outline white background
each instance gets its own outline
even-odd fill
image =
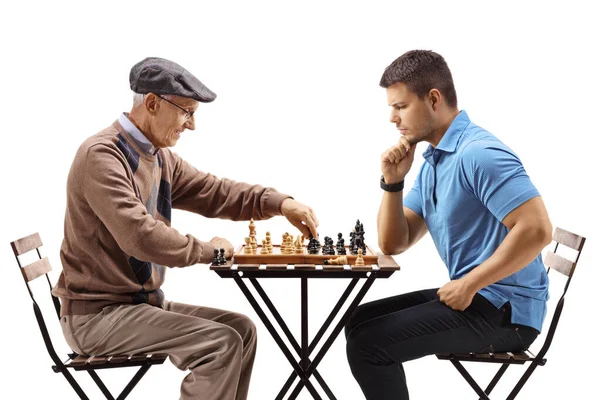
[[[444,55],[453,73],[461,110],[466,109],[473,121],[492,132],[517,152],[546,204],[553,224],[588,237],[546,367],[538,368],[519,397],[524,398],[590,398],[596,396],[597,368],[588,360],[597,348],[596,284],[600,278],[597,225],[598,142],[596,118],[598,102],[597,19],[588,4],[577,2],[504,2],[493,5],[476,2],[364,2],[229,2],[128,2],[68,3],[52,1],[2,5],[0,12],[2,105],[2,214],[0,246],[2,296],[0,399],[76,399],[66,380],[52,372],[9,242],[39,231],[56,280],[61,267],[59,256],[65,204],[65,183],[72,159],[81,141],[107,126],[132,105],[127,76],[132,65],[147,56],[160,56],[179,62],[219,95],[215,103],[199,106],[195,132],[186,132],[174,150],[198,168],[220,176],[272,186],[313,207],[320,220],[320,235],[348,234],[359,217],[365,226],[367,243],[376,247],[376,215],[381,195],[378,187],[380,154],[397,140],[398,134],[388,119],[385,91],[377,85],[384,68],[405,51],[416,48],[431,49]],[[234,282],[220,279],[203,264],[169,272],[164,288],[169,299],[236,310],[248,314],[259,326],[259,345],[249,399],[273,399],[292,369]],[[403,269],[388,280],[376,281],[365,301],[413,290],[444,285],[448,275],[428,235],[408,253],[394,257]],[[450,364],[429,357],[405,364],[412,399],[477,397]],[[247,232],[247,223],[208,219],[175,210],[172,226],[205,240],[219,234],[239,246]],[[341,336],[318,368],[340,400],[363,399],[347,365],[344,341]],[[152,368],[130,399],[176,399],[183,373],[167,362],[165,366]],[[291,329],[299,334],[299,281],[266,281],[265,288],[286,316]],[[346,285],[342,281],[310,283],[311,331],[313,335]],[[282,217],[257,223],[259,236],[269,229],[275,238],[292,227]],[[504,398],[523,369],[512,366],[497,390],[497,398]],[[107,384],[117,392],[134,371],[105,372]],[[56,320],[50,319],[56,344],[61,355],[67,352]],[[485,365],[469,365],[485,383],[495,370]],[[102,398],[85,373],[76,375],[93,398]],[[423,158],[417,155],[406,184],[410,187]],[[560,278],[552,280],[553,301],[562,290]],[[418,155],[425,150],[427,144],[419,144]],[[299,399],[312,398],[304,391]]]

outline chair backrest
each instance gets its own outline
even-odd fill
[[[553,237],[555,244],[553,251],[548,251],[544,259],[544,263],[548,268],[548,273],[552,270],[556,271],[567,277],[562,296],[557,303],[546,339],[536,358],[543,358],[549,347],[553,339],[564,304],[564,300],[580,256],[582,250],[586,240],[584,237],[578,235],[557,227],[554,232]],[[572,256],[573,260],[570,260],[557,253],[559,246],[565,246],[571,249]]]
[[[49,286],[51,296],[58,319],[60,316],[60,300],[51,294],[52,286],[48,274],[51,270],[51,266],[47,257],[42,258],[39,248],[43,245],[38,233],[33,234],[11,242],[11,246],[15,255],[17,262],[19,268],[28,290],[33,303],[34,312],[48,352],[53,360],[58,365],[62,364],[54,349],[43,315],[31,289],[30,282],[44,275]],[[19,257],[33,250],[37,251],[38,260],[25,266],[22,266]]]

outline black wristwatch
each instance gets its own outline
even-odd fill
[[[391,184],[386,184],[384,178],[382,174],[380,181],[380,185],[381,189],[382,189],[389,192],[399,192],[403,190],[404,188],[404,180],[401,181],[397,183]]]

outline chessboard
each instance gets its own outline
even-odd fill
[[[245,243],[236,250],[231,261],[224,258],[224,249],[215,249],[215,256],[210,269],[217,270],[235,269],[240,271],[249,270],[260,270],[264,269],[274,271],[291,269],[296,270],[320,270],[341,271],[349,269],[353,271],[396,270],[400,268],[391,257],[377,254],[365,244],[363,224],[358,219],[350,235],[349,245],[345,245],[345,240],[342,233],[338,233],[336,245],[331,237],[325,236],[323,244],[316,238],[310,237],[308,245],[304,245],[305,239],[302,235],[293,236],[286,232],[282,235],[281,244],[273,244],[270,232],[266,232],[264,239],[258,240],[254,220],[250,219],[249,236],[245,238]]]
[[[333,260],[339,257],[339,255],[309,254],[307,247],[303,245],[302,253],[283,254],[280,245],[272,245],[272,253],[266,254],[261,254],[262,245],[257,245],[256,254],[246,254],[244,247],[247,245],[242,245],[236,252],[233,257],[233,264],[301,264],[324,265],[326,260]],[[365,265],[377,265],[379,256],[368,246],[366,246],[366,253],[362,255]],[[345,264],[350,265],[355,265],[358,255],[350,254],[350,251],[346,245],[347,253],[345,256],[347,261]]]

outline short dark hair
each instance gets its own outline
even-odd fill
[[[457,107],[457,97],[451,73],[446,62],[442,56],[432,51],[426,50],[412,50],[405,53],[392,62],[385,70],[380,81],[380,86],[386,88],[396,83],[403,83],[407,85],[410,90],[422,98],[428,94],[431,89],[438,89],[451,107]]]

